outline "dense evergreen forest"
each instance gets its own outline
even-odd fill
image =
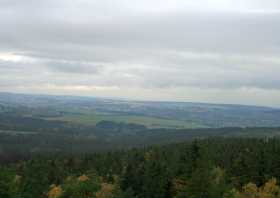
[[[20,159],[16,161],[1,164],[0,175],[0,198],[42,198],[46,197],[53,198],[75,198],[102,197],[106,198],[115,197],[125,198],[136,197],[143,198],[186,197],[201,198],[205,197],[216,198],[222,197],[245,198],[256,197],[269,198],[280,197],[280,188],[277,183],[280,179],[280,139],[276,138],[209,138],[189,142],[173,144],[162,146],[150,146],[143,148],[123,150],[91,154],[67,155],[45,154],[34,156],[29,159]]]

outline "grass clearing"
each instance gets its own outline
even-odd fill
[[[76,123],[78,124],[89,125],[95,125],[99,122],[103,120],[113,121],[118,122],[131,123],[144,125],[149,128],[200,128],[205,127],[201,125],[193,122],[182,121],[178,120],[173,120],[158,118],[146,116],[130,115],[115,115],[93,114],[83,114],[79,115],[75,114],[68,114],[61,117],[51,118],[53,120],[58,120]]]

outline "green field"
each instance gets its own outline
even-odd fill
[[[70,113],[60,117],[53,118],[49,118],[49,120],[57,120],[70,122],[78,124],[89,125],[95,125],[99,122],[103,120],[119,122],[130,123],[139,124],[144,125],[149,128],[198,128],[205,127],[205,126],[192,122],[183,121],[158,118],[146,116],[130,115],[119,115],[105,114],[93,113],[89,114],[84,112],[81,114],[72,114]]]

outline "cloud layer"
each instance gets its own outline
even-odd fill
[[[275,0],[265,0],[234,1],[230,0],[220,1],[207,0],[199,1],[156,1],[134,1],[122,0],[116,1],[110,0],[98,1],[80,0],[76,1],[32,0],[23,1],[5,0],[0,2],[0,80],[0,91],[85,95],[122,97],[140,99],[196,101],[272,105],[280,106],[280,36],[280,2]]]

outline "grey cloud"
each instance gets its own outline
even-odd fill
[[[278,75],[280,71],[280,25],[280,1],[247,1],[243,5],[244,9],[237,6],[232,9],[227,5],[238,4],[234,1],[228,1],[219,8],[218,3],[208,0],[204,0],[205,4],[201,3],[181,3],[182,1],[163,2],[138,1],[133,3],[125,0],[115,1],[111,0],[99,1],[80,0],[71,2],[67,1],[41,0],[13,1],[0,1],[0,26],[5,28],[0,28],[0,54],[8,52],[33,59],[33,62],[22,62],[2,61],[0,55],[0,87],[8,87],[8,84],[29,87],[33,84],[64,86],[116,86],[123,90],[136,88],[151,89],[169,89],[193,87],[204,90],[211,89],[219,89],[226,90],[247,87],[265,90],[280,90],[280,81]],[[217,9],[213,8],[212,4],[217,4]],[[197,9],[202,4],[203,10]]]
[[[280,14],[228,14],[224,13],[214,14],[200,14],[170,13],[159,16],[149,16],[120,18],[112,19],[108,22],[105,20],[92,18],[92,20],[85,22],[82,21],[73,23],[67,20],[56,20],[48,19],[24,17],[15,21],[6,20],[3,24],[6,28],[0,30],[0,36],[1,42],[22,51],[29,51],[39,53],[46,53],[53,57],[52,49],[59,51],[59,56],[64,55],[76,49],[78,55],[83,53],[98,48],[118,51],[118,49],[130,51],[140,49],[175,49],[197,51],[221,51],[231,53],[279,53],[279,39],[280,27],[274,24],[280,23]],[[111,52],[108,56],[114,56]]]
[[[102,68],[101,66],[92,64],[92,63],[77,62],[61,61],[46,61],[45,64],[47,67],[56,72],[70,73],[81,74],[97,74]]]

